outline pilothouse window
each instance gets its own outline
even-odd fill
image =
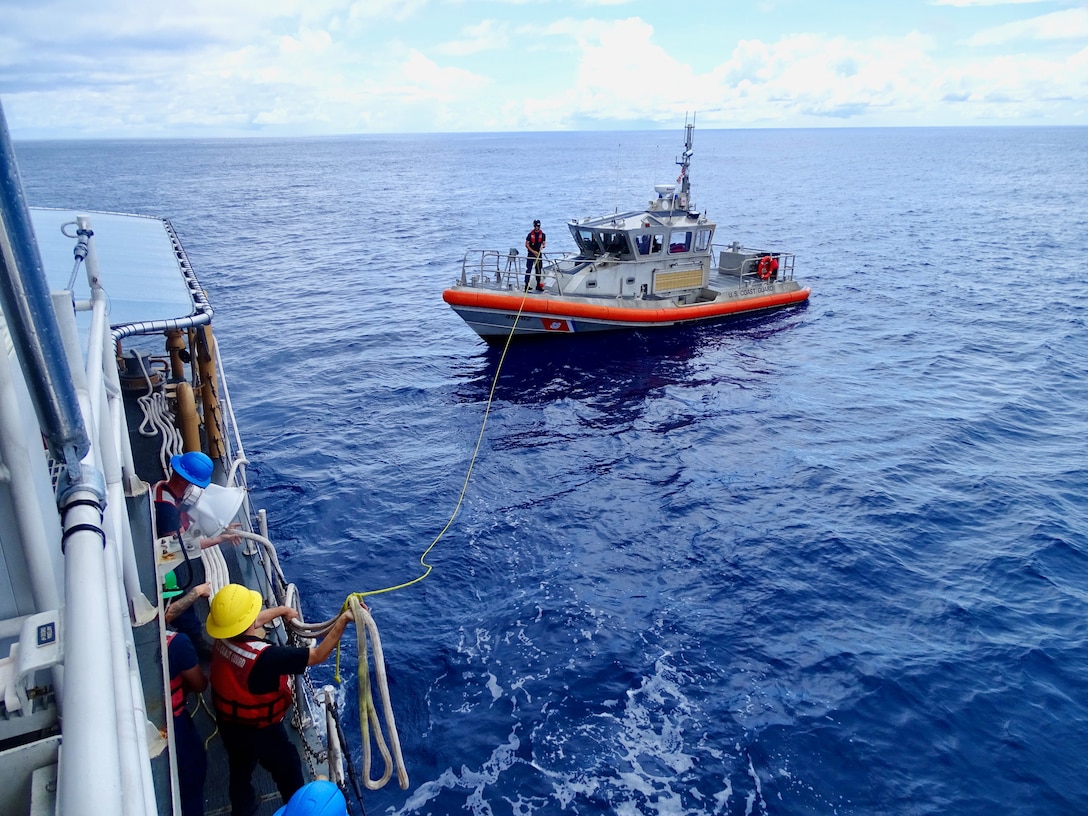
[[[695,251],[700,252],[704,251],[710,246],[712,234],[712,230],[707,228],[702,228],[696,231],[695,246]]]
[[[622,232],[603,231],[598,234],[598,240],[605,252],[621,257],[630,256],[630,248],[628,243],[626,234]]]
[[[639,255],[646,255],[660,252],[663,245],[663,235],[659,233],[655,234],[646,233],[638,236],[635,240],[637,251]]]
[[[576,242],[584,255],[588,257],[597,257],[600,253],[600,249],[595,241],[594,232],[590,229],[581,228],[574,231],[574,235]]]
[[[670,233],[669,240],[669,253],[683,253],[690,250],[692,241],[692,235],[691,231],[687,231],[675,230]]]
[[[584,257],[595,258],[605,254],[611,254],[620,258],[630,258],[632,254],[631,246],[626,233],[621,231],[605,230],[597,230],[584,228],[572,228],[573,235]]]

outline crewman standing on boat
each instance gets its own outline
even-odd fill
[[[339,615],[323,640],[313,648],[273,645],[260,638],[257,629],[279,617],[288,622],[299,616],[297,611],[285,605],[264,610],[261,594],[238,584],[227,584],[213,597],[206,625],[208,634],[215,638],[210,670],[213,704],[229,767],[229,793],[233,816],[251,816],[257,810],[258,802],[251,782],[252,774],[259,763],[271,773],[285,804],[304,783],[301,761],[297,750],[288,737],[283,721],[293,700],[288,678],[328,659],[354,615],[347,611]]]
[[[536,272],[536,291],[543,291],[542,272],[542,252],[546,244],[546,235],[540,228],[541,222],[534,219],[532,231],[526,236],[525,245],[527,252],[527,261],[524,287],[527,292],[529,289],[531,273]]]

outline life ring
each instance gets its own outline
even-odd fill
[[[769,255],[764,255],[760,260],[757,267],[757,274],[760,279],[765,281],[770,279],[777,270],[778,265],[776,260]]]

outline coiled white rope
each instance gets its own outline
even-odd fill
[[[395,763],[399,787],[403,790],[407,790],[409,783],[389,694],[384,658],[379,634],[372,616],[356,597],[352,596],[348,602],[354,616],[358,642],[359,667],[358,684],[358,700],[362,741],[362,765],[363,783],[370,790],[379,790],[390,780]],[[373,645],[375,673],[391,748],[386,745],[371,689],[367,642],[368,635]],[[374,739],[383,757],[385,768],[383,776],[376,780],[372,779],[370,771],[371,760],[370,729],[373,725]]]
[[[409,783],[390,697],[383,651],[376,623],[358,597],[353,595],[348,598],[348,606],[354,616],[358,647],[358,704],[362,737],[362,772],[364,785],[371,790],[379,790],[389,782],[395,768],[400,789],[407,790]],[[321,638],[332,629],[337,618],[309,624],[303,620],[299,594],[296,585],[286,582],[273,544],[264,536],[242,530],[231,530],[232,535],[260,543],[266,557],[261,559],[277,603],[295,609],[300,615],[287,626],[298,637],[310,640]],[[373,695],[368,655],[372,648],[373,652],[375,677],[389,740],[387,745]],[[385,764],[384,774],[378,779],[371,779],[371,730]],[[214,562],[212,582],[223,579],[213,555],[209,560]],[[202,552],[214,551],[223,560],[216,546]]]
[[[168,407],[164,389],[156,391],[146,367],[141,366],[147,387],[147,393],[136,398],[144,418],[138,428],[140,435],[151,437],[162,434],[159,454],[163,473],[169,473],[169,462],[173,455],[182,453],[183,447],[183,439],[175,424],[175,417]]]
[[[390,780],[395,768],[400,788],[407,791],[409,781],[393,713],[380,637],[375,621],[356,596],[350,596],[348,602],[356,626],[358,649],[358,705],[362,738],[362,772],[364,785],[371,790],[381,789]],[[337,618],[318,623],[304,623],[298,620],[290,621],[289,628],[299,637],[314,639],[323,637],[333,626]],[[373,695],[368,654],[373,649],[375,680],[381,700],[382,712],[389,735],[389,741],[387,745]],[[384,774],[378,779],[371,779],[372,750],[371,745],[371,731],[385,764]],[[291,592],[293,585],[289,585],[289,598],[297,601],[297,592]]]

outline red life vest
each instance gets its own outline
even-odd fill
[[[533,229],[528,235],[526,240],[529,244],[530,251],[538,254],[545,239],[545,235],[540,229]]]
[[[177,509],[181,524],[180,531],[186,531],[192,522],[187,513],[181,509],[181,498],[174,494],[169,485],[169,480],[161,480],[152,486],[152,496],[153,504],[163,504]],[[176,530],[156,530],[156,535],[163,536],[179,532]],[[156,529],[160,522],[159,511],[155,509]]]
[[[173,714],[175,718],[181,716],[186,713],[186,691],[184,687],[182,675],[179,673],[170,677],[170,683],[171,699]],[[174,632],[168,632],[167,641],[168,649],[170,643],[177,634]]]
[[[216,712],[225,721],[258,728],[265,727],[282,721],[292,701],[292,695],[287,676],[280,676],[277,690],[268,693],[254,694],[249,691],[249,677],[256,659],[271,644],[257,639],[239,641],[225,640],[216,640],[213,651],[210,670],[213,702]]]
[[[157,503],[164,502],[176,507],[178,506],[180,500],[169,488],[169,480],[161,480],[152,487],[153,493],[153,501]]]

